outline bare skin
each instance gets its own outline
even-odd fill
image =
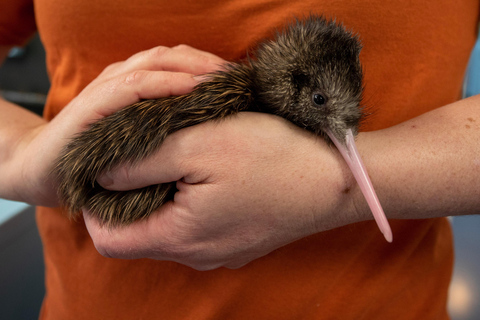
[[[179,262],[200,270],[222,267],[237,268],[282,246],[305,236],[371,218],[369,209],[342,159],[335,149],[326,146],[323,140],[295,127],[283,119],[265,114],[245,113],[220,122],[210,122],[182,130],[170,136],[156,154],[135,167],[121,167],[100,178],[99,182],[105,187],[114,190],[123,190],[176,180],[178,191],[173,202],[169,202],[148,220],[136,222],[129,226],[115,229],[104,229],[84,211],[85,223],[99,252],[108,257],[133,259],[145,257]],[[50,123],[2,100],[0,107],[0,154],[0,197],[53,207],[57,202],[54,182],[48,175],[52,162],[65,141],[91,121],[107,115],[142,98],[152,98],[188,92],[196,82],[191,76],[215,69],[222,59],[188,47],[180,47],[173,50],[162,48],[140,53],[128,60],[110,66],[80,94]],[[391,128],[357,135],[357,144],[388,218],[415,219],[454,215],[477,214],[479,209],[480,169],[480,97],[474,97],[446,106]]]
[[[113,64],[106,69],[74,99],[70,102],[56,118],[49,123],[37,116],[19,107],[2,100],[0,102],[0,112],[4,115],[0,120],[0,158],[0,170],[3,180],[0,186],[0,196],[4,198],[23,201],[37,205],[54,206],[58,204],[54,183],[48,175],[53,161],[66,141],[78,132],[85,129],[86,125],[123,107],[128,103],[133,103],[141,99],[187,93],[199,82],[192,77],[215,69],[224,60],[212,55],[183,45],[172,49],[161,47],[137,54],[126,61]],[[0,55],[5,56],[9,48],[1,48]]]

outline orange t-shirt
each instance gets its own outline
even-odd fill
[[[59,208],[39,208],[37,214],[38,225],[44,246],[47,290],[40,319],[370,319],[447,319],[446,302],[453,261],[452,236],[448,221],[444,219],[390,221],[395,239],[393,244],[386,243],[373,221],[354,224],[312,236],[283,247],[237,270],[220,269],[200,272],[176,263],[144,259],[131,261],[105,258],[97,253],[82,221],[70,222]],[[434,0],[389,2],[382,0],[350,1],[297,1],[267,0],[200,1],[108,0],[82,1],[49,0],[3,0],[0,12],[0,45],[23,43],[37,27],[46,49],[48,70],[52,85],[45,111],[45,118],[50,120],[110,63],[125,59],[136,52],[159,45],[172,46],[182,43],[216,54],[228,60],[242,58],[250,47],[292,18],[313,12],[336,18],[359,34],[364,46],[361,57],[365,72],[365,102],[376,110],[363,130],[373,130],[391,126],[459,99],[464,71],[476,37],[479,7],[478,0],[468,0],[459,2]]]

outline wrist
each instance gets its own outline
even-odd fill
[[[13,200],[25,202],[34,205],[53,206],[57,205],[56,196],[50,174],[50,170],[49,164],[45,163],[45,157],[50,157],[48,146],[42,145],[40,136],[46,127],[47,123],[43,121],[34,125],[30,128],[25,128],[19,135],[18,139],[12,146],[12,151],[8,160],[3,163],[2,171],[5,171],[5,183],[2,183],[2,188],[1,193],[3,197]]]
[[[315,210],[314,215],[316,233],[367,220],[372,220],[373,218],[360,189],[350,169],[337,149],[332,144],[325,152],[324,147],[317,148],[318,153],[314,152],[314,156],[317,162],[310,177],[315,180],[314,195],[313,197]]]
[[[351,200],[353,204],[355,215],[359,221],[377,220],[377,224],[382,223],[378,215],[383,209],[387,218],[388,216],[389,210],[385,208],[385,202],[386,202],[384,190],[385,185],[383,180],[381,180],[382,174],[382,168],[380,162],[381,152],[376,145],[375,138],[382,135],[377,132],[362,132],[357,135],[356,139],[356,145],[360,156],[365,167],[366,173],[371,181],[371,185],[381,207],[382,208],[378,211],[374,201],[373,200],[374,196],[369,195],[369,203],[367,200],[367,196],[362,191],[357,181],[353,181],[353,186],[351,193]],[[382,232],[386,231],[379,225]],[[377,217],[373,218],[376,213]]]

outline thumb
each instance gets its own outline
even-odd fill
[[[198,148],[192,148],[188,147],[190,139],[184,139],[188,134],[190,128],[185,128],[168,136],[157,151],[153,154],[142,160],[137,163],[127,163],[119,165],[108,171],[102,173],[96,180],[103,188],[114,191],[122,191],[135,189],[157,184],[172,182],[184,179],[191,183],[202,181],[197,178],[191,178],[195,175],[195,171],[190,164],[193,161],[187,161],[195,157],[194,153],[199,152]]]
[[[173,245],[171,236],[167,236],[166,229],[162,227],[166,225],[165,219],[169,217],[168,213],[172,210],[173,202],[168,202],[158,210],[158,214],[152,215],[149,219],[139,220],[126,226],[111,228],[106,227],[87,210],[83,211],[84,222],[98,252],[102,255],[109,258],[129,259],[150,258],[154,258],[160,260],[172,260],[167,254]]]

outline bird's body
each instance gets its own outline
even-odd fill
[[[130,191],[108,191],[99,186],[96,181],[99,174],[121,164],[138,162],[155,152],[168,135],[183,128],[211,120],[220,119],[244,111],[266,112],[281,116],[301,127],[334,142],[338,146],[346,143],[347,130],[357,134],[362,114],[360,104],[362,93],[362,70],[359,59],[361,46],[356,36],[342,26],[318,16],[312,16],[302,21],[298,20],[276,35],[275,39],[263,42],[255,53],[254,58],[242,63],[230,63],[223,70],[207,75],[207,80],[201,83],[189,94],[182,96],[140,101],[96,122],[67,145],[57,162],[55,173],[59,179],[59,196],[72,215],[85,207],[105,224],[114,226],[131,223],[136,220],[146,218],[166,201],[171,199],[175,191],[175,183],[157,185]]]
[[[95,181],[100,173],[122,163],[136,163],[156,151],[168,135],[180,129],[210,120],[220,119],[242,111],[252,110],[253,102],[250,83],[245,83],[251,79],[250,69],[241,64],[232,64],[227,67],[228,70],[211,75],[211,79],[198,85],[191,94],[152,100],[145,100],[129,106],[91,125],[89,129],[78,136],[69,143],[58,162],[56,171],[60,179],[60,197],[69,209],[70,214],[75,215],[85,206],[103,222],[110,225],[125,224],[146,217],[166,201],[171,199],[175,190],[175,183],[156,185],[129,191],[110,191],[102,188]]]

